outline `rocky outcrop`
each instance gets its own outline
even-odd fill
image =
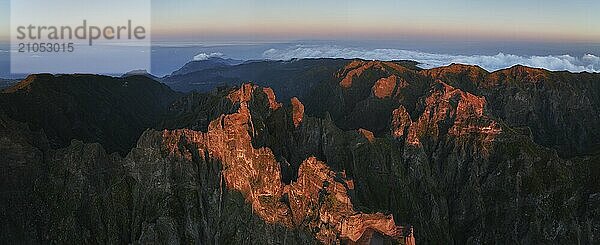
[[[438,137],[445,134],[452,136],[459,136],[472,133],[483,134],[493,136],[503,131],[499,125],[488,117],[483,114],[486,103],[485,98],[479,97],[452,87],[438,80],[433,86],[429,96],[424,101],[424,111],[417,121],[416,126],[420,136],[427,135]]]
[[[375,139],[374,134],[370,131],[360,128],[362,129],[358,129],[358,132],[365,138],[370,142],[373,142]]]
[[[372,88],[374,96],[380,99],[386,98],[391,96],[396,86],[396,80],[397,80],[396,76],[392,75],[392,76],[386,78],[382,78],[378,80]]]
[[[292,109],[293,122],[296,127],[298,127],[302,121],[304,116],[304,105],[295,97],[291,99]]]
[[[380,213],[374,214],[362,214],[354,211],[351,201],[347,194],[349,187],[345,181],[336,181],[337,174],[330,170],[324,163],[319,161],[312,157],[303,162],[300,167],[298,175],[298,181],[290,185],[286,193],[288,196],[294,220],[298,225],[309,221],[308,226],[312,229],[320,229],[317,227],[326,227],[325,229],[321,228],[315,236],[320,240],[328,244],[339,242],[338,238],[345,239],[354,242],[359,241],[368,229],[373,230],[402,242],[403,228],[396,225],[392,216],[386,216]],[[319,207],[315,210],[314,206]]]
[[[281,103],[277,102],[276,97],[274,91],[270,88],[263,88],[263,91],[266,96],[267,96],[269,103],[269,107],[272,111],[273,110],[279,109],[282,105]]]
[[[408,134],[409,127],[411,126],[412,121],[406,109],[401,105],[399,107],[392,112],[391,133],[392,137],[399,138]]]

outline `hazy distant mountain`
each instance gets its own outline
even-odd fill
[[[133,70],[122,75],[121,77],[126,78],[134,76],[143,76],[156,81],[160,81],[161,79],[147,72],[149,71],[145,70]]]
[[[211,57],[205,60],[196,60],[189,62],[179,69],[173,72],[171,76],[183,75],[186,74],[205,70],[226,67],[236,65],[243,63],[243,61],[234,59],[215,57]]]
[[[0,103],[7,113],[0,112],[0,161],[2,173],[0,225],[4,228],[0,238],[8,242],[133,243],[272,244],[357,243],[416,244],[597,244],[600,231],[600,99],[600,74],[555,72],[519,66],[491,73],[475,66],[457,65],[425,70],[417,68],[414,62],[391,62],[333,59],[313,59],[286,61],[262,61],[215,67],[165,78],[167,84],[179,90],[195,90],[211,92],[178,94],[158,82],[139,76],[116,78],[88,75],[34,76],[0,93]],[[125,157],[106,154],[106,150],[128,152]]]

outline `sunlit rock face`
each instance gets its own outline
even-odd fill
[[[170,156],[193,162],[196,156],[204,161],[216,160],[222,164],[222,174],[225,186],[230,189],[241,192],[245,199],[251,206],[254,213],[268,223],[277,223],[289,228],[299,228],[313,231],[316,238],[325,243],[337,243],[343,240],[358,241],[367,230],[373,230],[394,240],[401,242],[406,234],[402,227],[396,225],[391,215],[375,214],[363,214],[353,209],[352,203],[347,193],[353,186],[346,177],[333,171],[324,163],[311,156],[300,165],[296,181],[288,185],[284,185],[281,179],[280,165],[269,148],[254,148],[251,142],[251,133],[253,129],[250,110],[248,105],[258,87],[247,84],[227,95],[229,99],[239,104],[238,113],[222,116],[211,122],[206,133],[189,130],[162,131],[162,135],[165,152]],[[292,104],[293,124],[297,127],[303,118],[303,107],[300,101],[294,97]],[[193,151],[189,151],[188,147],[194,147]],[[273,103],[268,102],[269,109]]]
[[[375,137],[371,131],[364,129],[360,128],[362,129],[358,129],[358,132],[366,139],[370,142],[373,142],[375,139]]]
[[[292,109],[293,122],[296,127],[298,127],[302,121],[304,116],[304,105],[295,97],[291,99]]]
[[[367,61],[355,60],[348,64],[342,69],[337,73],[336,77],[342,78],[338,85],[344,88],[350,88],[353,84],[354,79],[360,78],[364,72],[370,69],[379,70],[383,72],[398,71],[405,71],[409,69],[392,62],[371,61]],[[377,89],[374,88],[375,91],[379,91],[383,95],[389,90],[393,89],[395,82],[395,77],[391,76],[383,80],[379,80],[378,84]]]
[[[408,131],[410,126],[411,126],[412,121],[407,111],[404,107],[405,106],[400,105],[399,107],[392,112],[391,133],[393,137],[398,138],[408,135]]]
[[[555,149],[563,157],[569,158],[574,156],[591,154],[597,151],[597,146],[600,142],[597,130],[588,130],[600,128],[600,114],[598,110],[600,105],[598,75],[586,73],[575,74],[566,72],[552,72],[542,69],[526,67],[520,65],[490,73],[478,67],[454,64],[450,66],[421,71],[422,74],[433,79],[438,79],[450,85],[486,98],[488,111],[494,116],[503,120],[512,127],[519,128],[527,127],[537,144]]]
[[[392,94],[396,85],[397,80],[396,76],[392,75],[392,76],[386,78],[382,78],[378,80],[375,84],[372,89],[374,96],[380,99],[388,97],[390,97]]]
[[[264,92],[268,99],[270,109],[273,110],[279,109],[282,105],[281,103],[277,102],[275,93],[274,92],[271,88],[263,88],[263,92]]]
[[[472,94],[464,92],[459,89],[454,88],[438,80],[432,87],[427,98],[425,100],[424,111],[417,121],[415,130],[421,135],[428,135],[436,137],[446,134],[450,136],[459,136],[473,133],[477,134],[494,136],[502,131],[499,125],[483,113],[486,102],[485,98],[476,96]]]
[[[411,210],[399,216],[410,223],[428,227],[445,227],[438,230],[453,230],[466,235],[417,229],[417,239],[427,242],[454,241],[466,242],[507,240],[514,239],[499,235],[469,233],[473,231],[510,230],[504,224],[510,223],[519,227],[532,227],[527,223],[548,219],[568,223],[567,218],[576,214],[547,216],[540,213],[533,214],[528,211],[531,206],[542,207],[537,204],[513,200],[539,200],[532,191],[547,193],[557,200],[582,197],[581,202],[575,206],[595,203],[585,194],[568,193],[564,198],[558,193],[567,193],[574,187],[571,181],[544,183],[541,179],[570,179],[575,172],[567,171],[569,165],[590,166],[589,158],[579,165],[579,160],[564,160],[540,144],[557,149],[562,156],[576,153],[559,149],[576,148],[578,152],[586,152],[598,145],[590,129],[599,128],[595,105],[599,102],[591,95],[598,92],[598,76],[587,74],[572,75],[517,66],[513,68],[492,73],[475,66],[457,65],[427,70],[394,69],[395,62],[352,61],[337,73],[337,91],[325,99],[335,100],[340,107],[331,107],[332,122],[346,130],[359,130],[364,138],[364,129],[375,133],[377,145],[362,144],[358,139],[346,139],[346,143],[340,143],[337,137],[328,142],[337,142],[331,148],[337,149],[342,144],[357,144],[344,152],[352,157],[345,157],[325,151],[328,160],[353,162],[343,166],[355,182],[359,195],[356,203],[365,203],[385,209],[399,210]],[[517,240],[526,241],[559,240],[574,237],[585,238],[562,226],[547,224],[533,230],[519,233]],[[496,228],[490,228],[489,224],[473,225],[468,220],[479,220],[490,209],[499,210],[495,215],[505,214]],[[408,193],[417,193],[410,202],[421,202],[405,208],[393,207],[405,205],[402,197],[378,198],[385,193]],[[420,180],[398,180],[391,184],[381,180],[391,170],[400,172],[394,178],[408,174]],[[539,235],[542,230],[559,230],[561,235],[554,237]],[[577,108],[578,116],[567,116],[573,114],[557,101],[563,101],[572,108]],[[573,123],[563,123],[563,118],[586,118]],[[384,143],[388,134],[394,138],[398,145]],[[383,191],[368,195],[371,186],[378,186]],[[497,206],[499,201],[516,208],[512,210]],[[554,138],[558,131],[570,145]],[[553,169],[547,173],[535,172],[537,168]],[[516,189],[493,186],[501,183],[508,184]],[[394,185],[413,186],[394,191]],[[391,89],[390,77],[396,77],[395,86]],[[587,226],[580,222],[570,223],[579,228]],[[536,133],[521,129],[526,124]],[[358,166],[361,161],[374,170]],[[434,207],[426,211],[419,210],[422,206]],[[381,127],[380,121],[388,121],[387,127]],[[526,212],[528,217],[525,222],[520,214]],[[490,193],[506,193],[501,198]],[[516,104],[527,105],[518,110]],[[429,195],[438,191],[441,196]],[[582,146],[582,141],[591,142]],[[482,178],[493,175],[497,178]],[[334,102],[320,102],[326,105]]]

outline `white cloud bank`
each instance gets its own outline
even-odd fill
[[[557,71],[567,70],[573,72],[600,72],[600,57],[591,54],[587,54],[582,57],[574,57],[569,55],[529,56],[522,56],[500,53],[496,55],[458,55],[438,54],[396,49],[365,49],[349,48],[334,46],[314,46],[298,45],[291,48],[285,49],[269,49],[263,53],[263,57],[267,59],[278,60],[288,60],[294,58],[359,58],[369,60],[413,60],[421,63],[419,66],[423,68],[430,68],[444,66],[454,63],[477,65],[489,71],[494,71],[510,67],[518,64],[533,67]]]
[[[221,53],[216,52],[218,53],[212,53],[208,54],[204,53],[201,53],[193,57],[193,60],[196,61],[208,60],[208,59],[216,57],[221,57],[224,55]]]

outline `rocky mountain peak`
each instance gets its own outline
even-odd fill
[[[487,77],[486,82],[489,86],[497,85],[509,82],[539,83],[547,82],[550,78],[550,74],[547,70],[536,68],[528,67],[520,65],[517,65],[510,68],[505,69],[497,71],[492,73]]]
[[[468,81],[469,85],[476,85],[483,81],[488,74],[489,76],[489,72],[478,66],[470,65],[458,64],[452,64],[447,66],[429,69],[420,71],[422,75],[435,79],[439,79],[448,82],[459,81],[463,80]]]
[[[396,63],[392,62],[374,61],[370,61],[354,60],[338,71],[336,75],[337,78],[341,78],[339,85],[343,88],[350,88],[353,83],[353,79],[361,77],[364,72],[368,70],[377,70],[388,74],[392,74],[392,72],[404,72],[408,71],[408,69]],[[382,82],[382,85],[389,84],[389,83]]]

